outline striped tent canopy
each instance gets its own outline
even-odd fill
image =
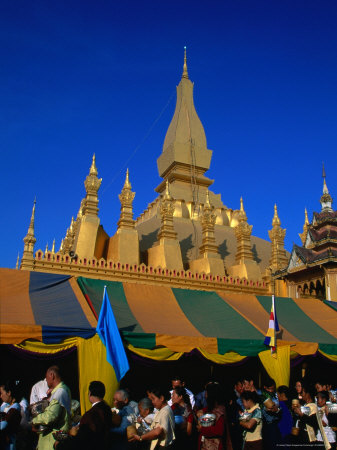
[[[195,348],[199,348],[210,354],[224,354],[231,352],[246,356],[255,356],[267,348],[263,343],[268,326],[271,303],[271,297],[229,293],[201,291],[125,282],[110,282],[79,277],[77,281],[93,312],[98,317],[101,305],[104,285],[106,285],[111,305],[120,331],[125,341],[133,348],[151,349],[165,347],[177,352],[189,352]],[[304,355],[314,354],[318,349],[329,355],[337,355],[337,312],[326,302],[314,299],[295,299],[277,297],[275,301],[280,329],[278,336],[278,345],[291,345],[294,352]]]
[[[87,338],[94,335],[97,321],[80,290],[75,278],[67,276],[0,268],[0,319],[1,323],[0,344],[17,344],[27,339],[35,339],[47,344],[59,342],[72,336]]]

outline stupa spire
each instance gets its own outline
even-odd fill
[[[92,162],[89,173],[91,175],[96,175],[96,177],[98,173],[97,169],[96,164],[95,152],[93,155]]]
[[[277,225],[281,225],[280,219],[279,219],[278,215],[277,206],[275,202],[274,209],[274,216],[272,222],[273,227]]]
[[[201,186],[204,190],[214,182],[203,175],[209,169],[212,153],[212,151],[207,149],[207,143],[204,129],[195,109],[193,95],[193,84],[189,78],[187,68],[187,64],[186,47],[184,53],[184,61],[182,77],[177,87],[177,98],[175,111],[165,137],[162,153],[157,161],[159,174],[164,179],[156,189],[157,192],[162,193],[165,189],[165,182],[167,178],[172,185],[172,192],[176,192],[176,186],[184,185],[185,191],[191,196],[191,189],[186,189],[187,183],[196,186]],[[190,201],[196,201],[193,197]]]
[[[332,203],[333,201],[328,189],[326,182],[326,175],[324,166],[324,162],[323,165],[322,169],[323,185],[323,194],[320,199],[320,202],[322,206],[322,211],[326,211],[331,212],[333,211],[332,207]]]
[[[305,244],[307,233],[309,226],[309,222],[307,210],[305,207],[305,218],[303,228],[303,232],[298,234],[301,240],[303,245]]]
[[[253,226],[248,224],[246,212],[245,213],[242,196],[240,199],[240,210],[238,216],[238,224],[234,229],[237,245],[237,249],[235,257],[235,264],[227,268],[230,275],[235,276],[244,277],[248,279],[261,279],[261,274],[260,269],[255,260],[252,250],[251,234]]]
[[[55,237],[52,244],[52,249],[51,251],[54,255],[55,251]]]
[[[125,181],[121,194],[119,194],[119,199],[121,203],[121,213],[120,218],[118,222],[118,229],[124,228],[128,228],[133,229],[135,225],[133,218],[133,209],[132,204],[135,196],[135,192],[132,192],[131,188],[131,184],[129,180],[129,170],[127,169]]]
[[[166,180],[165,191],[164,195],[162,197],[160,205],[161,221],[161,226],[158,235],[159,240],[164,238],[169,239],[175,240],[177,238],[177,234],[174,229],[173,219],[175,207],[175,203],[170,193],[168,180]]]
[[[187,61],[186,50],[186,45],[184,48],[184,58],[183,71],[182,78],[186,78],[188,79]]]
[[[272,249],[270,261],[270,265],[273,272],[287,265],[288,261],[284,247],[284,240],[286,232],[286,229],[281,228],[281,222],[278,215],[277,209],[277,205],[275,203],[274,208],[274,216],[272,222],[272,230],[268,231],[269,236],[271,240],[272,246],[271,244]]]
[[[243,199],[241,196],[240,201],[240,209],[239,218],[239,222],[247,221],[247,217],[246,213],[244,209]]]
[[[82,214],[86,216],[98,216],[98,191],[100,187],[102,180],[97,177],[98,173],[96,165],[95,153],[92,159],[92,163],[89,172],[89,174],[86,178],[85,183],[84,181],[86,192],[86,196],[83,207]]]
[[[31,268],[33,264],[34,257],[33,253],[34,249],[34,246],[36,242],[35,233],[35,215],[36,199],[34,199],[34,201],[31,218],[29,227],[26,235],[23,240],[24,242],[24,248],[23,255],[21,263],[21,268]]]
[[[18,252],[16,264],[16,268],[18,271],[19,267],[19,263],[20,259],[19,256],[19,252]]]

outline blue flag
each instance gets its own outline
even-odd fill
[[[107,360],[113,367],[115,371],[117,380],[120,381],[129,369],[129,364],[116,322],[107,293],[106,286],[104,286],[103,300],[97,324],[96,330],[101,340],[106,348]]]

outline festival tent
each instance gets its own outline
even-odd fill
[[[103,297],[103,291],[105,284],[119,330],[129,353],[154,361],[177,361],[189,352],[196,351],[209,363],[233,365],[253,356],[259,356],[268,373],[278,380],[278,384],[289,382],[290,356],[319,354],[337,362],[337,312],[330,303],[312,299],[275,298],[280,331],[278,340],[279,356],[273,359],[263,343],[268,326],[271,303],[271,296],[203,291],[129,282],[115,282],[79,277],[4,269],[0,269],[0,317],[1,323],[0,344],[13,344],[19,350],[39,353],[58,352],[76,346],[78,353],[79,379],[81,404],[86,405],[88,380],[92,380],[98,372],[101,379],[110,379],[111,392],[117,384],[112,368],[106,362],[105,350],[95,331]]]
[[[276,380],[277,384],[289,384],[290,356],[319,354],[337,363],[337,312],[328,304],[316,299],[294,299],[277,296],[275,300],[280,330],[277,343],[279,347],[278,358],[273,358],[263,343],[268,326],[271,306],[271,296],[204,291],[126,282],[110,282],[79,277],[77,281],[95,315],[99,312],[102,299],[103,288],[106,284],[111,305],[121,334],[129,350],[141,356],[158,360],[178,359],[185,353],[196,349],[208,360],[217,364],[233,364],[252,356],[259,356],[267,372]]]

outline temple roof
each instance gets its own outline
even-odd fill
[[[310,264],[324,260],[329,259],[337,262],[337,247],[330,247],[319,250],[309,249],[304,247],[300,247],[295,244],[293,248],[293,252],[294,252],[300,257],[304,264]]]

